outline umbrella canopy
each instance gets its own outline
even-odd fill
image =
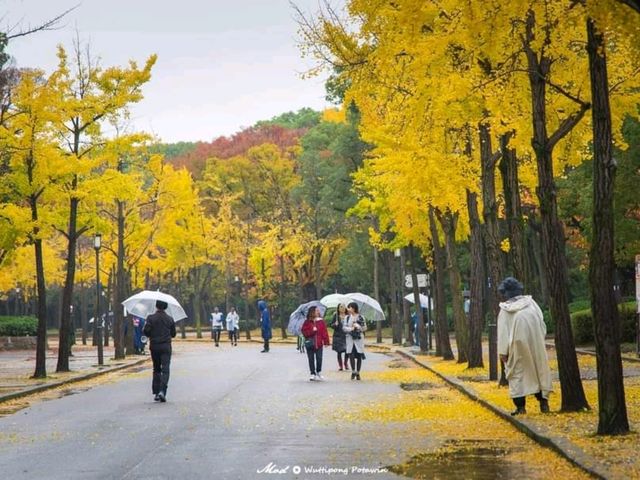
[[[289,323],[287,329],[291,334],[296,335],[300,335],[302,326],[307,316],[308,311],[312,307],[317,307],[321,315],[324,315],[326,308],[320,301],[313,301],[300,305],[290,316]]]
[[[151,291],[145,290],[126,299],[122,304],[126,309],[128,313],[145,319],[150,315],[156,311],[156,301],[159,300],[166,302],[168,306],[166,313],[172,317],[175,321],[179,321],[187,317],[186,313],[177,300],[173,296],[157,291]]]
[[[359,305],[359,313],[367,319],[371,321],[381,321],[385,319],[385,315],[378,301],[367,295],[358,292],[354,293],[349,293],[345,295]]]
[[[337,308],[338,304],[342,304],[345,306],[353,300],[344,294],[334,293],[335,294],[330,294],[323,297],[320,301],[322,304],[328,308]]]
[[[429,308],[433,311],[433,300],[431,299],[427,296],[423,294],[419,295],[421,307],[424,308]],[[404,298],[411,303],[415,303],[414,296],[413,294],[409,294],[404,297]]]

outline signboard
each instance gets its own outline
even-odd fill
[[[418,287],[421,288],[426,288],[428,284],[428,274],[419,274],[417,275]],[[413,288],[412,275],[406,275],[405,278],[405,287],[409,288]]]
[[[635,260],[636,273],[635,277],[636,285],[636,295],[637,311],[640,315],[640,255],[636,255]]]

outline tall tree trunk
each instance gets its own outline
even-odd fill
[[[83,281],[80,285],[81,293],[80,292],[81,298],[81,303],[80,310],[82,330],[82,344],[85,345],[87,344],[88,330],[88,302],[87,287]]]
[[[461,280],[459,267],[457,261],[457,249],[455,239],[455,233],[457,226],[458,214],[448,210],[443,214],[436,212],[444,232],[447,258],[447,268],[449,276],[452,304],[453,319],[456,332],[456,344],[458,351],[457,363],[465,363],[468,359],[468,335],[467,320],[463,308],[463,300]]]
[[[449,336],[449,331],[446,310],[445,280],[446,272],[446,252],[440,241],[433,207],[429,207],[429,220],[435,267],[434,276],[431,289],[435,302],[435,323],[437,346],[439,343],[440,349],[440,355],[446,360],[450,360],[454,359]]]
[[[388,251],[385,257],[387,259],[388,263],[389,282],[391,295],[391,313],[392,335],[392,344],[402,345],[402,318],[399,309],[399,302],[402,302],[401,290],[399,290],[398,280],[398,276],[396,272],[396,263],[395,258],[392,252]]]
[[[415,248],[412,244],[409,246],[410,258],[410,263],[412,283],[412,291],[414,302],[414,306],[418,320],[416,328],[418,329],[419,344],[421,352],[428,352],[428,342],[425,325],[423,310],[421,306],[417,274],[417,264]]]
[[[593,234],[590,253],[589,278],[591,290],[591,301],[595,331],[595,341],[597,360],[599,418],[597,434],[619,434],[629,432],[619,340],[619,321],[618,310],[613,288],[615,267],[614,252],[614,189],[616,166],[612,153],[611,117],[605,43],[603,34],[598,31],[594,19],[588,19],[587,23],[589,60],[593,109],[592,111],[594,158],[593,165]]]
[[[489,320],[488,324],[489,334],[489,380],[497,380],[498,363],[497,344],[497,318],[499,313],[498,296],[497,288],[503,276],[501,265],[501,259],[500,240],[497,211],[498,210],[495,191],[495,169],[500,155],[493,152],[489,126],[485,123],[481,123],[479,127],[481,166],[481,182],[483,203],[484,237],[489,282]]]
[[[69,223],[68,230],[66,234],[68,243],[67,247],[66,272],[65,281],[62,293],[62,302],[60,314],[59,346],[56,372],[65,372],[69,371],[69,361],[70,347],[69,343],[70,313],[73,297],[76,257],[76,251],[78,234],[77,229],[77,220],[79,200],[71,197],[70,204]]]
[[[38,319],[37,338],[36,363],[33,378],[46,378],[47,327],[46,323],[47,319],[46,298],[46,289],[43,254],[42,241],[38,236],[39,232],[39,227],[34,227],[34,245],[36,265],[37,305],[37,315]],[[32,221],[37,225],[38,219],[37,196],[31,196],[31,205]]]
[[[402,320],[404,325],[405,337],[407,345],[412,345],[413,343],[411,333],[411,326],[410,309],[407,301],[402,297],[403,307],[403,316]],[[400,249],[401,280],[403,283],[406,276],[406,253],[405,248]]]
[[[579,368],[571,326],[568,305],[568,278],[566,261],[564,232],[557,212],[557,193],[553,173],[552,151],[555,145],[575,127],[590,106],[583,102],[578,112],[566,118],[552,135],[548,136],[546,120],[546,80],[549,76],[552,60],[533,51],[532,46],[535,39],[535,14],[529,10],[526,21],[526,35],[523,47],[527,56],[532,105],[533,134],[532,145],[536,158],[538,177],[537,193],[540,205],[545,269],[548,273],[551,312],[556,324],[555,340],[562,397],[561,411],[579,411],[589,408],[581,381]]]
[[[379,303],[379,258],[378,251],[375,246],[373,249],[374,259],[373,257],[374,267],[373,277],[374,289],[374,297]],[[382,343],[382,322],[378,321],[376,324],[376,343]]]
[[[285,281],[285,271],[284,258],[281,254],[279,257],[280,279],[279,294],[278,308],[280,319],[282,339],[287,339],[287,331],[286,333],[287,322],[285,308],[284,303]]]
[[[510,241],[510,251],[509,256],[512,273],[513,276],[518,279],[530,289],[530,275],[526,267],[524,226],[519,189],[518,169],[516,151],[508,146],[511,134],[505,134],[501,136],[501,159],[499,165],[499,169],[501,173],[503,187],[506,217]]]
[[[469,343],[468,368],[474,368],[483,367],[482,342],[483,318],[483,286],[485,277],[482,246],[482,235],[477,202],[477,194],[472,192],[467,189],[467,205],[469,214],[471,235],[470,242],[471,271],[470,286],[469,332]]]
[[[125,263],[125,245],[124,241],[125,231],[125,217],[124,210],[125,206],[123,201],[117,201],[117,248],[116,271],[115,279],[116,279],[114,302],[116,306],[114,314],[114,325],[113,330],[115,354],[115,359],[125,359],[124,330],[125,320],[123,308],[121,306],[122,302],[126,299],[125,294],[126,288],[125,284],[126,280]]]

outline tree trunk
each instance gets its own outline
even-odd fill
[[[435,269],[433,281],[432,292],[435,292],[434,296],[435,304],[435,321],[436,337],[437,343],[436,348],[440,347],[440,355],[446,360],[450,360],[454,359],[449,336],[449,331],[446,310],[445,280],[446,264],[446,252],[439,239],[438,230],[433,207],[429,207],[429,219],[434,258],[434,263]]]
[[[470,255],[471,267],[470,290],[469,327],[469,341],[468,368],[476,368],[483,367],[482,342],[483,318],[483,287],[485,275],[484,268],[482,246],[482,235],[477,202],[477,194],[470,192],[467,188],[467,205],[469,214],[471,235],[470,242]]]
[[[447,268],[449,276],[452,304],[452,308],[458,354],[457,363],[465,363],[468,359],[468,331],[466,318],[463,308],[463,300],[459,267],[457,261],[457,249],[455,239],[455,232],[457,227],[458,213],[455,214],[448,210],[443,214],[436,212],[444,232],[447,258]]]
[[[562,398],[561,411],[581,411],[589,408],[581,381],[579,368],[571,326],[568,305],[568,280],[563,229],[558,217],[557,204],[557,193],[553,173],[552,153],[555,144],[575,126],[589,107],[582,104],[580,111],[566,119],[552,136],[548,135],[546,121],[546,83],[552,63],[550,59],[543,55],[539,58],[531,47],[534,41],[535,19],[533,12],[529,11],[527,18],[527,35],[523,47],[527,56],[532,105],[533,135],[532,144],[536,157],[538,176],[537,194],[539,199],[542,223],[542,235],[544,254],[544,267],[548,275],[551,313],[556,323],[555,341]]]
[[[46,372],[47,329],[46,288],[42,244],[42,240],[38,238],[39,228],[35,226],[34,231],[34,245],[36,265],[37,305],[38,328],[37,333],[36,363],[33,378],[46,378]],[[32,197],[31,204],[32,220],[37,226],[38,217],[37,198]]]
[[[279,258],[280,275],[279,298],[278,308],[279,312],[282,338],[285,339],[287,338],[287,331],[286,333],[287,322],[285,309],[284,302],[285,280],[285,272],[284,259],[281,254]]]
[[[391,295],[391,313],[392,335],[392,344],[402,345],[402,326],[401,315],[399,309],[399,302],[402,302],[401,290],[399,290],[398,280],[398,276],[396,273],[396,262],[393,253],[389,251],[385,256],[388,261],[389,284]]]
[[[489,283],[489,319],[488,323],[489,335],[489,380],[498,380],[497,367],[498,363],[497,344],[497,319],[499,311],[497,288],[503,276],[501,265],[500,237],[499,233],[495,187],[495,169],[499,156],[493,152],[491,142],[491,134],[487,123],[480,123],[479,128],[481,163],[481,183],[483,203],[484,237]]]
[[[423,310],[421,306],[417,274],[417,263],[415,249],[413,245],[409,245],[412,286],[412,291],[414,302],[414,306],[418,320],[416,328],[418,329],[420,351],[424,353],[428,351],[428,342],[425,325]]]
[[[69,362],[70,346],[68,341],[70,324],[70,312],[73,296],[76,259],[77,234],[77,220],[79,199],[75,198],[71,198],[70,203],[69,224],[67,234],[67,257],[66,261],[67,265],[65,281],[62,293],[62,302],[60,314],[59,346],[56,372],[65,372],[69,371]]]
[[[373,260],[374,264],[373,278],[374,288],[374,297],[379,303],[379,264],[378,251],[375,247],[373,248],[374,258]],[[378,321],[376,324],[376,343],[382,343],[382,322]]]
[[[511,135],[506,134],[501,136],[501,159],[499,164],[499,168],[502,178],[506,217],[509,234],[510,244],[510,249],[509,256],[512,275],[519,280],[530,289],[530,274],[526,266],[525,247],[524,226],[519,189],[517,158],[515,150],[508,146]]]
[[[620,434],[629,432],[619,340],[619,314],[613,288],[615,267],[614,252],[614,189],[616,164],[612,156],[611,114],[609,102],[609,92],[606,57],[606,48],[603,34],[598,32],[594,20],[587,19],[588,43],[592,99],[593,139],[594,158],[593,165],[593,234],[590,253],[589,278],[591,290],[591,301],[595,332],[595,341],[597,360],[599,418],[597,434]]]
[[[124,242],[125,228],[124,201],[117,201],[117,243],[116,280],[114,302],[117,307],[115,309],[113,333],[114,339],[115,359],[125,359],[124,330],[125,321],[124,310],[120,306],[125,299],[125,281],[126,276],[125,269],[125,246]]]

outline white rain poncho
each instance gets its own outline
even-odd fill
[[[546,328],[541,310],[535,301],[529,296],[518,296],[500,304],[500,312],[498,318],[498,354],[507,355],[508,359],[505,365],[505,372],[509,385],[509,393],[512,398],[522,397],[542,392],[542,397],[547,398],[552,388],[550,372],[545,344]]]

